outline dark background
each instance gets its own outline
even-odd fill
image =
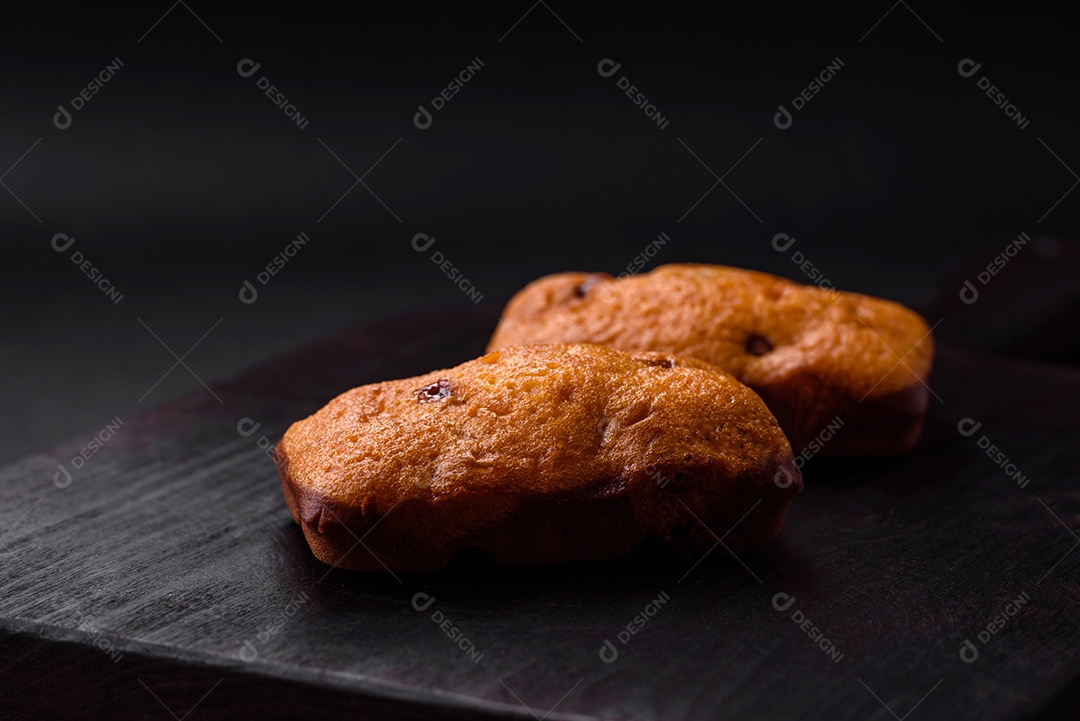
[[[421,231],[496,306],[537,275],[572,269],[621,271],[662,231],[672,239],[649,263],[700,261],[751,267],[805,281],[800,270],[769,243],[781,231],[837,286],[929,308],[960,290],[956,267],[983,267],[1019,233],[1075,239],[1079,218],[1072,168],[1079,167],[1076,33],[1063,13],[1024,5],[995,10],[975,4],[944,11],[932,5],[805,6],[590,6],[530,5],[346,8],[331,3],[217,5],[192,2],[170,6],[167,1],[127,7],[26,4],[6,9],[0,55],[0,173],[0,218],[8,263],[1,286],[0,462],[10,461],[189,391],[246,367],[335,330],[396,312],[471,302],[409,239]],[[240,303],[237,292],[302,230],[312,239],[249,304]],[[772,117],[837,56],[845,66],[782,132]],[[421,132],[411,118],[477,56],[485,65]],[[52,116],[117,56],[124,65],[61,131]],[[76,248],[124,294],[115,306],[68,259]],[[615,85],[626,75],[671,122],[659,130]],[[262,74],[277,86],[310,122],[299,130],[255,85]],[[985,74],[1031,121],[1021,130],[975,84]],[[961,78],[956,65],[966,57],[983,63],[976,77]],[[614,78],[599,77],[596,64],[605,57],[623,64]],[[235,68],[243,57],[262,63],[254,77],[241,78]],[[965,320],[945,320],[936,334],[960,337]],[[77,238],[66,254],[49,246],[56,232]],[[155,386],[176,360],[143,323],[185,361]],[[1040,279],[1018,261],[1006,275]],[[1063,292],[1076,294],[1076,277],[1068,275]]]

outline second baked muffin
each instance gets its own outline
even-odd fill
[[[897,303],[863,295],[822,290],[763,273],[715,265],[677,264],[661,266],[649,273],[618,279],[603,273],[561,273],[533,281],[511,299],[490,342],[489,350],[517,344],[564,342],[600,343],[627,351],[657,351],[694,357],[722,367],[756,391],[776,416],[798,454],[869,455],[898,453],[910,449],[918,439],[928,399],[927,386],[934,346],[929,327],[919,315]]]

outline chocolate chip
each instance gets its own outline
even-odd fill
[[[762,336],[754,334],[747,339],[745,347],[747,352],[755,356],[761,356],[773,350],[773,346],[767,339]]]
[[[449,380],[442,379],[421,388],[416,391],[417,398],[419,402],[427,402],[439,400],[450,396],[451,392]]]
[[[641,362],[648,366],[659,367],[669,369],[674,367],[674,361],[669,358],[665,358],[657,359],[651,358],[649,359],[637,359]]]
[[[580,298],[583,298],[595,284],[601,280],[601,276],[596,274],[589,274],[575,289],[575,295]]]

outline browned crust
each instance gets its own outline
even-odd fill
[[[619,279],[600,273],[563,273],[540,278],[512,297],[489,344],[489,350],[520,343],[599,342],[625,351],[657,351],[699,358],[729,371],[764,398],[797,452],[820,443],[822,456],[895,455],[912,449],[918,438],[928,401],[927,385],[935,346],[928,326],[920,316],[896,303],[859,294],[827,291],[766,274],[721,266],[682,264],[661,266],[650,273]],[[764,353],[751,353],[751,339],[759,336],[768,341]],[[838,433],[827,430],[839,418],[845,425]]]
[[[372,516],[335,503],[334,499],[296,484],[289,475],[287,457],[281,451],[278,463],[286,500],[314,555],[325,564],[351,570],[381,573],[431,572],[442,569],[459,550],[476,549],[484,551],[505,565],[541,565],[616,558],[626,554],[650,536],[677,550],[708,551],[720,541],[733,554],[777,538],[783,526],[791,499],[804,488],[800,471],[792,460],[784,462],[776,472],[753,483],[736,483],[734,492],[718,496],[708,488],[719,482],[716,469],[702,469],[679,479],[679,488],[658,489],[653,478],[640,478],[622,482],[605,481],[595,484],[596,493],[582,492],[535,498],[514,498],[511,492],[506,502],[515,509],[496,522],[478,527],[477,532],[441,543],[457,524],[450,520],[468,500],[437,506],[408,500],[387,513]],[[644,494],[654,495],[647,515],[631,499]],[[778,470],[781,466],[791,474],[791,481]]]
[[[618,473],[585,482],[539,478],[527,485],[508,477],[501,483],[482,483],[463,477],[437,494],[421,492],[404,478],[359,477],[322,463],[340,450],[337,438],[357,436],[364,444],[363,427],[349,424],[348,399],[379,398],[400,423],[412,423],[413,432],[382,460],[379,469],[412,468],[398,463],[400,453],[422,464],[427,454],[416,455],[416,439],[426,432],[417,423],[454,424],[474,415],[470,400],[434,411],[455,415],[426,417],[429,406],[417,403],[414,388],[426,386],[433,378],[450,377],[454,388],[466,386],[484,359],[449,370],[351,391],[310,418],[293,425],[274,451],[287,505],[316,557],[327,564],[353,570],[394,573],[439,570],[459,551],[480,548],[504,564],[527,565],[605,559],[623,555],[651,536],[671,546],[709,550],[720,537],[733,553],[773,539],[781,530],[789,503],[803,486],[790,446],[760,399],[721,371],[698,361],[654,354],[628,355],[600,347],[541,346],[503,351],[521,363],[563,361],[568,351],[577,357],[566,362],[604,369],[606,363],[635,374],[634,383],[655,385],[656,402],[687,409],[663,417],[681,426],[657,428],[639,417],[632,407],[611,413],[628,445],[618,453],[627,454]],[[525,448],[505,447],[507,454],[550,447],[566,461],[554,465],[570,477],[598,466],[573,454],[595,429],[565,419],[573,410],[552,416],[562,435]],[[704,446],[693,438],[702,417],[724,429]],[[506,423],[530,423],[538,411],[527,407]],[[680,376],[667,397],[665,372]],[[581,374],[582,385],[605,379]],[[410,408],[420,414],[420,420],[405,419]],[[298,473],[297,452],[306,470]]]
[[[858,399],[834,390],[827,399],[809,402],[797,390],[800,383],[804,388],[814,382],[795,377],[777,386],[756,388],[787,434],[796,454],[805,456],[862,457],[893,455],[910,451],[916,444],[921,434],[929,396],[928,386],[914,379],[912,384],[884,394]]]

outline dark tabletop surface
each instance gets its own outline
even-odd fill
[[[281,718],[316,707],[328,718],[528,717],[569,718],[938,718],[1017,719],[1074,713],[1080,673],[1077,629],[1069,614],[1080,595],[1074,529],[1080,506],[1073,463],[1078,444],[1073,417],[1080,394],[1080,373],[1066,367],[943,348],[930,384],[935,392],[924,437],[915,453],[892,459],[811,461],[805,470],[807,489],[796,501],[779,541],[735,559],[719,552],[686,560],[647,546],[619,561],[534,569],[501,568],[478,558],[461,558],[443,573],[395,578],[330,570],[312,557],[284,505],[273,464],[259,445],[348,386],[458,363],[480,352],[496,316],[484,309],[429,311],[350,331],[122,423],[82,465],[74,461],[89,437],[17,462],[0,472],[4,528],[0,607],[5,682],[0,702],[8,714],[154,717],[167,709],[180,716],[196,705],[200,718],[232,718],[238,709]],[[1007,457],[1007,464],[986,454],[990,443]]]

